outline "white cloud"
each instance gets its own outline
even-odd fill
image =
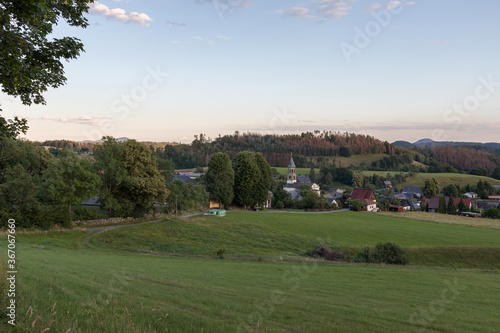
[[[229,40],[232,38],[225,36],[220,35],[216,37],[219,39],[225,40]]]
[[[215,45],[215,42],[212,40],[210,40],[206,43],[209,45]]]
[[[196,37],[192,37],[192,39],[199,40],[199,41],[203,40],[203,38],[199,36],[194,36]]]
[[[43,116],[39,118],[30,118],[30,120],[34,120],[51,121],[62,123],[72,123],[92,126],[101,127],[103,123],[99,120],[109,120],[113,118],[98,116],[90,116],[84,115],[86,116],[75,117],[59,118],[55,118],[48,116]]]
[[[114,8],[112,9],[107,6],[96,1],[96,2],[89,4],[90,12],[95,14],[104,16],[108,18],[115,19],[122,22],[129,22],[138,23],[142,25],[149,25],[149,22],[153,21],[147,14],[143,13],[133,12],[127,13],[124,9],[118,8]]]
[[[170,27],[174,27],[178,26],[178,27],[182,26],[186,26],[186,24],[182,23],[180,23],[172,21],[167,21],[167,25]]]
[[[321,0],[317,2],[318,6],[318,12],[326,19],[337,19],[343,16],[346,16],[352,8],[349,4],[354,2],[357,0]]]
[[[309,14],[309,9],[304,7],[293,7],[286,11],[287,12],[279,11],[284,14],[283,15],[291,17],[297,17],[310,19],[308,18],[314,18],[314,16]]]
[[[367,7],[366,10],[370,11],[383,10],[389,10],[396,7],[404,4],[410,6],[415,4],[415,2],[407,2],[403,3],[400,1],[391,1],[384,5],[383,5],[379,3],[375,3]]]

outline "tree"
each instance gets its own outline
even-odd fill
[[[444,214],[446,214],[447,210],[445,197],[441,196],[439,199],[439,204],[438,209],[439,213]]]
[[[443,191],[445,196],[454,197],[458,197],[459,195],[459,193],[456,185],[452,184],[449,184],[449,185],[445,187]]]
[[[496,179],[500,180],[500,167],[496,167],[491,175],[491,177]]]
[[[234,196],[233,188],[234,184],[234,171],[230,160],[227,154],[219,152],[213,155],[210,159],[207,172],[205,176],[205,182],[207,190],[209,193],[209,199],[225,205],[231,204]]]
[[[265,203],[269,196],[269,192],[271,187],[272,181],[273,180],[271,168],[267,161],[263,157],[260,153],[255,153],[254,156],[255,160],[259,173],[258,179],[256,180],[254,192],[255,192],[255,200],[258,205]]]
[[[357,188],[362,187],[364,182],[364,178],[362,174],[360,173],[354,173],[352,179],[352,183],[353,187]]]
[[[62,61],[77,58],[83,50],[83,45],[79,39],[72,37],[54,38],[50,41],[48,37],[53,31],[53,26],[63,19],[71,26],[84,28],[88,26],[88,22],[84,15],[88,10],[89,3],[94,0],[68,0],[64,1],[52,0],[39,1],[35,0],[12,1],[8,0],[0,0],[0,62],[2,70],[0,72],[0,82],[3,92],[14,97],[19,96],[24,105],[39,104],[46,104],[42,94],[50,87],[57,88],[66,82]],[[26,119],[20,119],[16,117],[12,120],[7,120],[0,116],[0,137],[16,138],[20,133],[26,133],[28,128]]]
[[[363,206],[362,202],[359,200],[354,200],[352,201],[351,202],[351,210],[356,211],[360,211],[362,210]]]
[[[255,160],[254,153],[246,151],[238,153],[233,159],[232,163],[234,171],[234,194],[236,202],[246,207],[251,206],[257,203],[256,198],[255,187],[256,181],[260,180],[260,173],[257,164]]]
[[[459,204],[457,206],[459,212],[465,212],[469,211],[469,206],[468,206],[464,203],[463,198],[461,198]]]
[[[85,200],[90,198],[97,194],[100,183],[100,180],[92,165],[88,160],[79,158],[77,154],[67,149],[63,149],[58,158],[49,166],[47,182],[48,190],[51,199],[58,203],[65,204],[68,206],[68,210],[71,215],[71,204],[78,204]]]
[[[316,177],[314,176],[316,176],[315,173],[315,168],[313,167],[311,167],[309,175],[311,180],[312,181],[314,182]]]
[[[156,159],[151,150],[145,145],[134,140],[129,140],[123,144],[123,150],[118,159],[125,165],[126,173],[125,180],[121,182],[117,191],[119,194],[118,199],[120,202],[122,216],[129,216],[140,217],[150,212],[156,202],[160,203],[164,203],[169,193],[166,187],[165,179],[159,172]]]
[[[324,183],[328,186],[330,187],[333,186],[333,177],[331,173],[329,172],[325,175],[324,179]]]
[[[433,179],[427,179],[425,182],[423,190],[424,195],[426,198],[430,198],[434,196],[436,196],[440,194],[440,191],[439,184],[435,178],[431,178]]]
[[[119,200],[119,195],[120,185],[125,181],[127,174],[126,167],[122,157],[124,145],[117,143],[115,139],[111,137],[103,137],[104,144],[96,147],[94,151],[94,156],[96,161],[94,165],[95,169],[97,170],[102,182],[102,186],[99,192],[99,201],[102,207],[108,209],[110,217],[119,214],[121,208]]]
[[[454,197],[450,195],[447,207],[447,214],[455,215],[457,212],[457,208],[454,202]]]

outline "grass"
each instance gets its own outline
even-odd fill
[[[373,332],[415,332],[419,331],[492,332],[500,325],[497,310],[500,306],[498,295],[498,274],[469,271],[459,271],[362,265],[328,265],[236,261],[188,258],[174,258],[106,251],[46,250],[29,247],[20,247],[23,259],[19,269],[20,288],[17,330],[38,332],[50,327],[50,331],[137,332],[207,332],[254,331],[258,322],[262,332],[267,328],[269,332],[328,332],[332,331]]]
[[[405,185],[417,185],[422,186],[425,184],[425,180],[435,178],[438,182],[440,186],[446,186],[450,184],[460,184],[461,186],[470,185],[476,185],[480,181],[488,181],[492,185],[500,185],[500,181],[493,178],[473,175],[466,174],[452,173],[418,173],[417,175],[412,177],[408,177],[406,182],[399,184],[398,187],[401,187]],[[362,174],[366,177],[371,176],[374,174],[384,177],[389,173],[392,177],[396,174],[400,174],[400,172],[388,171],[363,171]]]
[[[424,215],[390,215],[346,212],[319,214],[230,212],[225,218],[200,216],[89,233],[81,231],[18,234],[16,246],[18,268],[17,303],[18,322],[15,331],[50,332],[161,332],[226,332],[230,331],[271,332],[328,332],[332,331],[371,332],[432,332],[493,332],[500,324],[497,310],[500,306],[498,276],[500,265],[500,232],[495,225],[469,226],[451,219],[427,221]],[[409,249],[412,266],[404,267],[327,262],[314,260],[303,254],[319,243],[351,249],[372,246],[381,241],[394,241]],[[226,247],[228,260],[215,259],[214,251]],[[4,321],[0,325],[0,331],[14,331]],[[3,235],[0,239],[0,248],[8,247]]]

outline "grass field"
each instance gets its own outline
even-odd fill
[[[500,181],[493,178],[466,174],[450,173],[420,173],[412,177],[408,177],[406,182],[399,185],[400,186],[408,184],[409,185],[418,185],[422,186],[425,184],[425,180],[435,178],[438,182],[440,186],[446,186],[450,184],[459,184],[460,186],[471,185],[476,185],[480,181],[488,181],[492,185],[500,185]],[[366,177],[371,176],[374,174],[384,177],[389,173],[392,175],[398,174],[401,172],[387,171],[363,171],[362,174]]]
[[[433,332],[494,332],[500,323],[497,313],[499,306],[500,231],[496,225],[469,226],[453,221],[426,221],[420,216],[407,218],[403,215],[392,216],[349,212],[314,214],[230,212],[225,218],[203,216],[95,232],[78,231],[24,234],[18,235],[17,243],[18,269],[17,301],[18,325],[15,332],[41,332],[48,328],[53,332],[183,332],[266,332],[345,332]],[[355,249],[373,245],[381,241],[393,241],[406,247],[411,253],[412,266],[408,267],[325,262],[304,255],[319,244]],[[227,249],[226,260],[216,259],[214,252],[223,247]],[[12,331],[11,327],[2,323],[0,331]],[[1,236],[0,247],[7,248],[6,238]],[[481,270],[455,269],[459,267],[480,268]]]

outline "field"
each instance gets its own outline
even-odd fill
[[[476,185],[480,181],[488,181],[492,185],[500,185],[500,181],[493,178],[466,174],[452,173],[420,173],[412,177],[408,177],[406,182],[399,185],[399,186],[408,184],[409,185],[418,185],[422,186],[425,184],[425,180],[435,178],[438,182],[440,186],[446,186],[450,184],[459,184],[460,186],[471,185]],[[371,176],[374,174],[384,177],[389,173],[392,175],[399,174],[399,172],[389,171],[363,171],[362,174],[366,177]]]
[[[156,223],[95,232],[80,231],[17,234],[18,276],[18,324],[15,331],[50,332],[155,332],[266,332],[314,332],[350,331],[355,332],[413,332],[420,331],[467,332],[471,331],[494,332],[500,323],[497,313],[499,306],[500,231],[497,225],[466,226],[460,220],[424,221],[425,217],[342,212],[324,214],[247,212],[231,212],[224,218],[205,216],[166,220]],[[318,244],[351,251],[385,241],[395,241],[411,251],[411,266],[392,266],[328,262],[313,259],[305,254]],[[226,248],[225,259],[218,259],[214,252]],[[5,250],[7,243],[3,235],[0,244]],[[0,325],[0,330],[7,331],[12,327]]]

